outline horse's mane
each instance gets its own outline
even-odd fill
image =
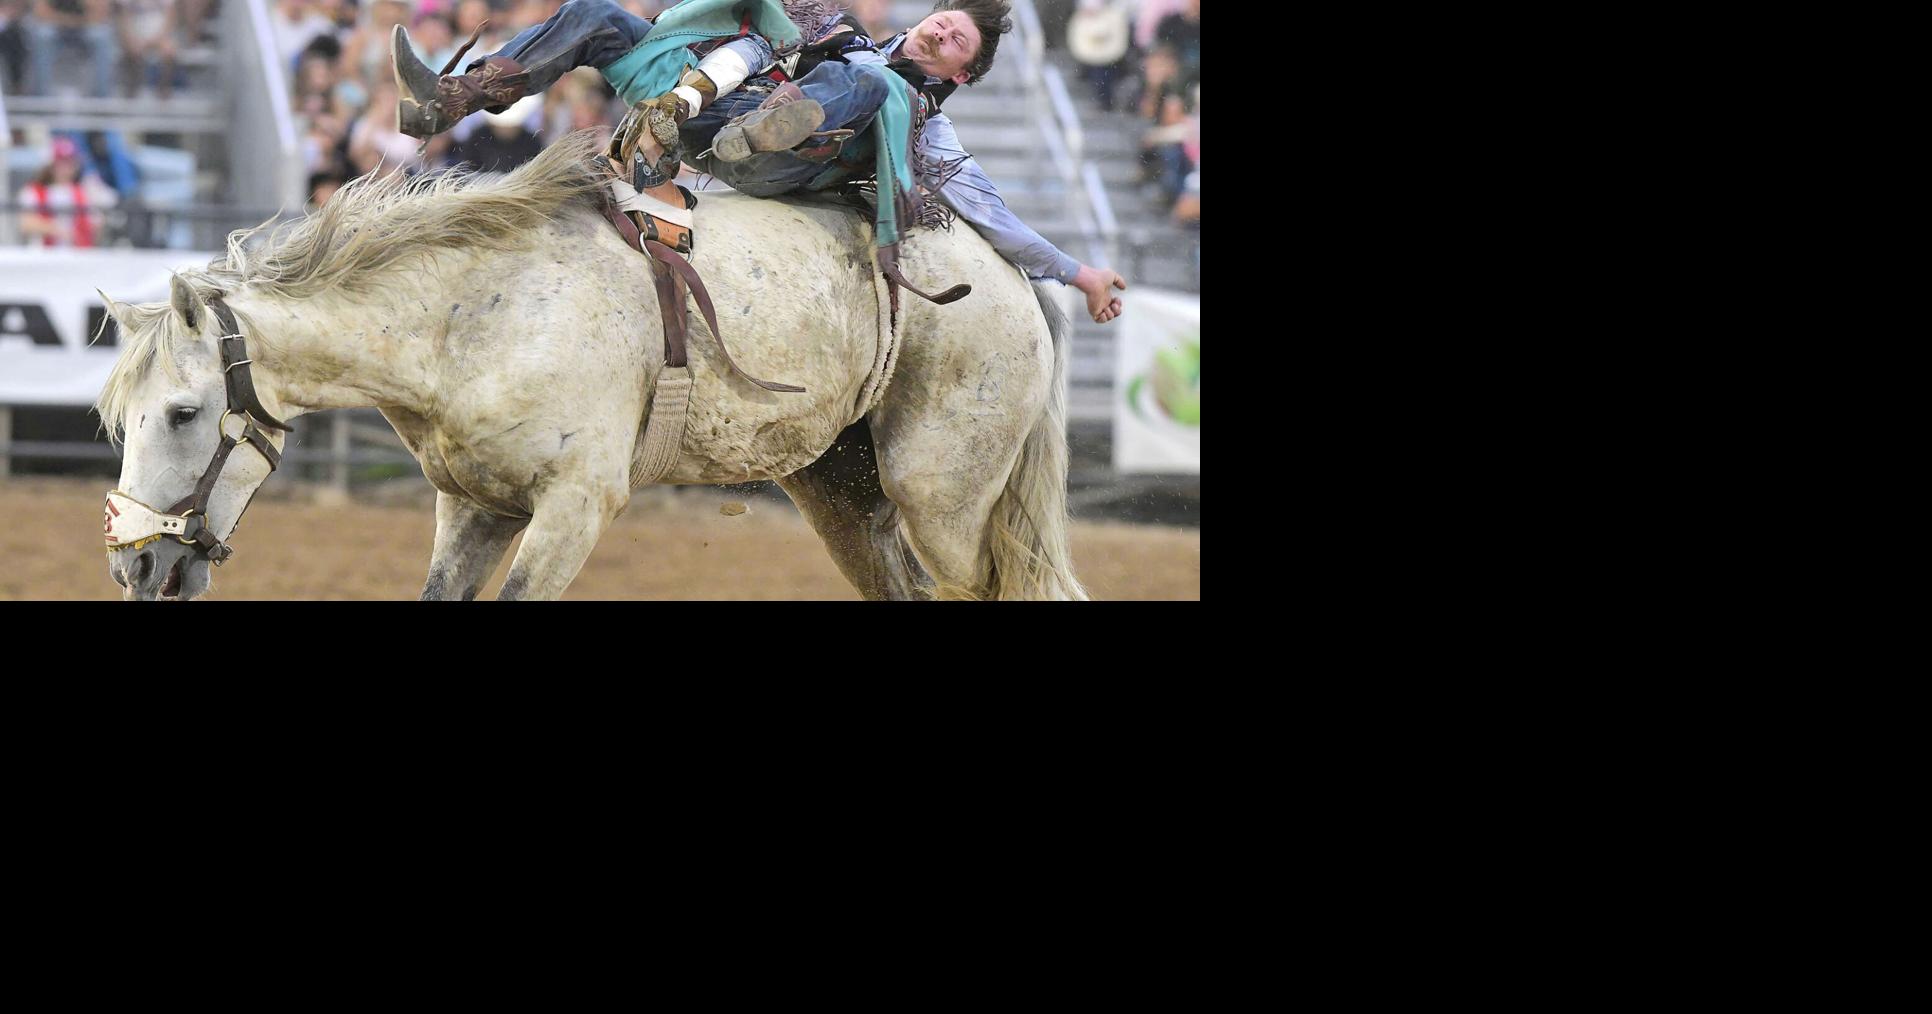
[[[220,290],[248,285],[274,297],[299,298],[326,291],[364,289],[399,260],[446,248],[505,250],[527,245],[533,231],[570,203],[587,200],[603,186],[590,161],[602,147],[594,130],[569,134],[505,177],[477,182],[471,172],[453,171],[411,178],[362,176],[344,185],[318,213],[275,227],[255,250],[246,245],[269,224],[230,234],[225,258],[209,264],[207,280]]]
[[[590,161],[603,148],[595,131],[570,133],[506,176],[477,181],[473,172],[453,171],[418,177],[364,175],[341,187],[322,209],[301,219],[261,225],[229,234],[226,255],[201,270],[183,270],[179,275],[205,297],[250,287],[271,297],[299,299],[330,291],[359,291],[392,276],[388,269],[403,261],[446,248],[509,250],[528,244],[535,230],[572,203],[588,207],[603,184]],[[157,357],[170,364],[180,341],[190,337],[166,302],[136,306],[115,303],[115,317],[122,323],[121,352],[95,405],[110,439],[118,439],[134,386]]]

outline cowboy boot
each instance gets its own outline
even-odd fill
[[[824,120],[823,107],[807,97],[795,83],[785,82],[755,110],[731,121],[716,133],[713,143],[713,156],[724,162],[742,161],[754,153],[789,150],[814,135]]]
[[[404,27],[398,24],[392,34],[394,72],[398,88],[398,131],[423,140],[446,130],[479,108],[498,113],[527,94],[528,76],[523,67],[508,57],[490,57],[472,64],[470,72],[455,76],[435,74],[415,56]]]

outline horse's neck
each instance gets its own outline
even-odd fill
[[[319,410],[395,405],[421,411],[431,395],[423,386],[430,372],[424,367],[434,350],[436,321],[429,308],[437,302],[426,294],[415,296],[393,291],[353,294],[324,293],[296,300],[247,291],[230,300],[260,334],[249,334],[250,354],[266,371],[273,396],[292,416]]]

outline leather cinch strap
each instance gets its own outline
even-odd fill
[[[685,296],[687,290],[693,296],[728,366],[739,375],[763,389],[780,393],[805,393],[803,387],[767,381],[752,376],[736,364],[726,346],[708,291],[695,270],[683,256],[664,244],[641,236],[638,229],[625,213],[605,201],[602,212],[629,245],[651,259],[654,279],[663,322],[666,346],[666,365],[675,368],[684,367],[688,360]]]
[[[803,393],[805,389],[798,386],[766,381],[752,376],[737,365],[728,352],[708,292],[693,267],[674,250],[653,240],[645,240],[643,244],[646,252],[677,275],[679,281],[690,290],[727,363],[733,371],[761,388],[778,393]],[[681,365],[685,313],[681,294],[664,308],[668,345],[673,328],[671,322],[673,317],[677,318],[675,329],[678,335],[680,361],[673,365]],[[663,295],[663,271],[658,271],[659,295]]]
[[[681,281],[674,272],[653,261],[653,278],[663,320],[666,346],[665,365],[675,368],[687,366],[686,328],[683,309],[684,301],[684,289]],[[646,241],[657,247],[655,241]]]

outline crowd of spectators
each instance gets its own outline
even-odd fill
[[[166,104],[186,81],[185,69],[177,59],[185,49],[210,43],[209,31],[220,0],[0,0],[0,88],[9,94],[39,97],[67,93],[90,100],[129,100],[149,98]],[[114,238],[143,245],[153,241],[156,224],[140,207],[141,176],[134,155],[120,130],[52,130],[47,137],[46,160],[12,197],[13,224],[25,244],[52,247],[103,246],[110,238],[104,210],[119,206],[125,210]],[[12,142],[19,147],[26,138],[17,128]]]
[[[54,93],[56,70],[63,60],[74,60],[84,67],[82,91],[90,98],[114,98],[117,88],[123,98],[135,98],[144,88],[165,101],[182,81],[182,70],[175,61],[181,48],[203,42],[217,0],[0,0],[0,85],[10,94],[40,96]]]
[[[141,188],[142,176],[133,154],[120,131],[55,130],[50,133],[46,159],[12,196],[11,222],[20,240],[31,246],[62,247],[90,247],[111,245],[111,241],[137,246],[179,245],[171,232],[171,219],[155,217],[155,209],[144,202]],[[123,211],[111,226],[103,212],[118,207]]]
[[[577,129],[596,129],[608,134],[625,111],[597,71],[581,67],[546,91],[525,98],[501,113],[478,112],[424,144],[397,131],[397,94],[391,67],[390,38],[393,26],[404,23],[422,61],[439,72],[480,26],[483,32],[455,70],[503,46],[513,35],[554,15],[563,0],[273,0],[270,20],[289,80],[293,112],[313,206],[321,206],[345,181],[364,174],[421,173],[459,165],[482,172],[505,172],[535,156],[546,145]],[[670,2],[623,0],[623,6],[640,17],[655,18]]]
[[[1200,0],[1078,0],[1068,22],[1069,49],[1082,64],[1097,103],[1104,111],[1125,110],[1146,123],[1140,157],[1143,179],[1152,197],[1168,210],[1175,223],[1198,227],[1200,200]]]
[[[463,65],[499,48],[516,33],[553,15],[563,0],[272,0],[271,20],[289,77],[297,129],[316,207],[347,180],[366,173],[421,173],[459,164],[485,172],[508,171],[572,130],[589,128],[608,133],[625,111],[597,71],[582,67],[545,92],[527,97],[502,114],[477,112],[425,146],[396,131],[395,89],[390,67],[389,40],[393,24],[406,24],[422,62],[439,72],[478,26],[489,21]],[[1123,101],[1150,121],[1142,159],[1149,183],[1176,210],[1177,220],[1198,222],[1198,149],[1199,1],[1191,0],[1115,0],[1135,21],[1135,46],[1116,63],[1133,90]],[[890,0],[844,0],[852,13],[881,40],[902,26],[892,25]],[[620,0],[631,13],[654,19],[671,0]],[[1110,84],[1103,107],[1115,106]]]
[[[424,145],[397,132],[397,94],[391,67],[391,31],[404,23],[422,61],[439,71],[479,27],[482,34],[462,60],[465,64],[499,48],[515,34],[552,16],[564,0],[270,0],[268,13],[274,46],[286,79],[311,208],[322,206],[344,182],[363,174],[420,173],[455,166],[503,173],[533,158],[545,145],[579,128],[609,132],[625,111],[597,71],[582,68],[542,93],[528,97],[501,113],[479,112]],[[182,84],[175,57],[183,48],[213,41],[205,33],[220,0],[0,0],[0,86],[10,94],[50,95],[60,90],[93,98],[134,97],[141,88],[160,101]],[[119,132],[54,130],[48,162],[13,196],[22,239],[34,245],[93,246],[104,240],[103,209],[137,207],[138,177]],[[885,0],[859,0],[853,7],[862,19],[883,29],[889,5]],[[633,14],[653,19],[676,0],[619,0]]]
[[[458,165],[486,172],[505,172],[535,156],[547,144],[578,128],[609,132],[625,111],[599,73],[582,67],[543,93],[527,97],[502,113],[478,112],[424,145],[396,131],[396,90],[391,69],[390,38],[393,25],[406,24],[421,60],[439,71],[478,27],[483,30],[463,64],[500,48],[511,36],[552,16],[564,0],[270,0],[269,21],[288,87],[312,207],[320,207],[345,181],[366,173],[420,173]],[[1126,111],[1147,123],[1140,159],[1145,186],[1177,222],[1199,226],[1199,0],[1073,0],[1068,36],[1103,109]],[[163,101],[181,84],[175,56],[185,47],[208,43],[207,28],[221,0],[0,0],[0,86],[15,94],[44,95],[54,90],[57,61],[68,61],[65,87],[81,87],[89,97],[134,96],[143,88]],[[25,230],[29,242],[88,245],[93,210],[132,199],[135,173],[117,133],[57,133],[53,158],[15,199],[21,210],[67,207],[65,228]],[[891,32],[889,0],[847,0],[854,14],[881,39]],[[633,14],[654,18],[675,0],[620,0]],[[1097,29],[1112,38],[1097,51],[1092,40]]]

